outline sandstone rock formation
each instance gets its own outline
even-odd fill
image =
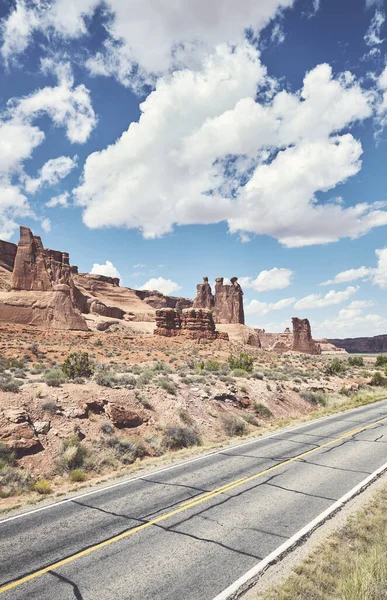
[[[216,332],[212,311],[205,309],[183,309],[182,313],[175,309],[166,308],[156,310],[156,328],[153,334],[169,337],[173,337],[179,335],[183,335],[191,339],[202,340],[228,339],[228,334]]]
[[[225,285],[223,277],[215,279],[215,296],[213,296],[210,284],[208,282],[208,277],[203,277],[203,283],[197,285],[197,295],[193,304],[193,308],[203,308],[213,310],[214,320],[217,324],[245,324],[243,304],[243,292],[236,277],[232,277],[229,285]]]
[[[206,309],[213,310],[215,305],[215,299],[212,293],[211,287],[208,281],[208,277],[203,277],[203,283],[197,285],[197,295],[193,303],[193,308],[202,308]]]
[[[69,284],[71,274],[70,272],[69,257],[68,253],[43,248],[41,238],[33,235],[29,228],[21,226],[20,229],[20,240],[18,244],[14,265],[12,280],[12,287],[14,290],[39,291],[51,291],[55,284]]]
[[[104,317],[108,317],[116,319],[123,319],[125,314],[123,310],[117,307],[106,306],[104,303],[97,299],[89,298],[87,301],[87,305],[89,308],[90,313],[94,313]]]
[[[156,309],[156,328],[153,334],[168,337],[172,337],[176,336],[180,334],[181,324],[181,320],[180,313],[176,309],[168,308]]]
[[[281,353],[286,352],[292,350],[293,346],[293,336],[290,330],[283,333],[268,333],[261,329],[257,329],[257,334],[258,333],[262,348],[270,352],[274,352]]]
[[[321,349],[319,345],[312,339],[311,329],[310,324],[308,319],[300,319],[295,317],[292,318],[293,330],[293,350],[299,352],[316,355],[321,354]]]
[[[155,309],[164,308],[175,308],[180,311],[186,308],[190,308],[193,304],[192,300],[186,298],[171,296],[165,296],[160,292],[156,290],[133,290],[139,298],[145,302],[150,306]]]
[[[17,248],[16,244],[0,240],[0,266],[7,270],[11,272],[13,271]]]

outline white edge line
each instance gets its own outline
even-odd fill
[[[255,584],[261,574],[269,567],[274,564],[307,537],[318,527],[324,523],[327,519],[344,506],[347,502],[360,493],[387,470],[387,462],[344,495],[337,501],[289,539],[243,575],[226,589],[216,596],[213,600],[235,600],[248,590],[251,586]]]
[[[125,485],[132,483],[150,476],[156,475],[187,465],[200,461],[224,452],[228,450],[234,450],[245,446],[276,437],[285,433],[292,432],[317,423],[326,421],[356,411],[366,410],[368,408],[377,406],[381,403],[387,400],[383,399],[374,403],[337,413],[298,425],[294,427],[285,428],[273,434],[259,437],[244,443],[223,448],[214,452],[210,452],[196,458],[181,462],[159,470],[151,471],[147,474],[140,475],[136,477],[125,479],[122,481],[81,494],[72,496],[63,500],[56,502],[0,520],[0,525],[15,520],[69,503],[76,499],[83,498],[110,490]]]

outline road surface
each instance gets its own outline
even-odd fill
[[[69,499],[14,517],[6,517],[0,521],[0,600],[211,600],[226,588],[387,461],[387,400],[310,423],[230,448],[175,466]]]

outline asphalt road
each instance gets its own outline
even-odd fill
[[[375,404],[263,438],[115,486],[85,495],[15,518],[4,518],[0,523],[0,600],[157,600],[211,600],[228,586],[387,461],[387,400]]]

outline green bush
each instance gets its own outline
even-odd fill
[[[375,372],[372,377],[370,383],[370,385],[375,386],[385,386],[387,382],[386,378],[379,372]]]
[[[15,457],[14,453],[7,445],[2,442],[0,442],[0,469],[2,468],[6,465],[11,465],[14,463]]]
[[[223,426],[226,433],[230,436],[241,436],[245,434],[247,430],[246,422],[238,417],[232,416],[223,418]]]
[[[348,359],[348,364],[351,366],[357,366],[361,367],[364,366],[364,360],[362,356],[350,356]]]
[[[0,377],[0,390],[4,392],[7,392],[18,393],[23,382],[21,381],[16,380],[9,376],[2,376],[4,377]]]
[[[211,372],[217,372],[221,371],[224,367],[225,366],[221,363],[215,360],[210,359],[206,361],[201,361],[197,364],[196,368],[200,370],[205,370]]]
[[[82,470],[78,468],[70,472],[70,476],[69,477],[71,482],[84,482],[87,478],[87,477],[86,473]]]
[[[255,372],[252,374],[252,378],[260,380],[263,380],[264,378],[264,374],[260,372]]]
[[[242,417],[247,423],[256,427],[260,426],[259,425],[259,423],[255,417],[255,416],[250,413],[245,413],[247,414],[243,414]]]
[[[18,495],[24,492],[30,491],[32,481],[31,476],[28,472],[19,470],[14,468],[11,463],[5,464],[0,457],[0,498],[7,498],[14,495]]]
[[[269,408],[268,408],[263,404],[258,402],[254,402],[254,410],[255,414],[263,418],[268,418],[272,416],[272,413]]]
[[[230,355],[228,359],[228,363],[231,370],[240,369],[250,372],[253,370],[253,362],[254,362],[252,357],[246,353],[243,352],[238,355]]]
[[[63,371],[60,369],[54,369],[47,370],[44,376],[44,380],[47,385],[53,387],[58,387],[66,381],[66,377],[64,375]]]
[[[382,355],[378,355],[376,359],[376,366],[382,366],[387,365],[387,354],[380,354]]]
[[[246,370],[239,368],[235,368],[230,372],[231,377],[246,377],[248,376],[248,372]]]
[[[201,445],[201,440],[197,433],[192,429],[188,427],[171,426],[166,428],[163,435],[163,446],[169,449],[173,450],[190,447],[196,445]]]
[[[112,435],[114,431],[114,427],[108,422],[105,422],[101,424],[100,428],[101,432],[105,434],[106,435]]]
[[[59,459],[58,464],[60,470],[67,470],[71,471],[78,468],[83,466],[88,453],[86,448],[82,445],[77,435],[74,434],[63,440],[62,449],[62,453]]]
[[[315,405],[326,406],[327,402],[327,399],[324,393],[320,392],[316,392],[305,390],[300,392],[300,396],[311,404]]]
[[[118,382],[116,375],[110,370],[106,368],[100,368],[95,374],[95,380],[98,385],[106,387],[115,387]]]
[[[174,382],[163,378],[158,381],[160,387],[172,395],[176,395],[177,391],[177,387]]]
[[[69,355],[65,360],[62,365],[62,370],[66,377],[70,379],[80,378],[84,377],[89,379],[93,373],[94,368],[89,359],[89,356],[87,352],[74,352]]]
[[[332,362],[326,367],[325,372],[326,374],[331,376],[335,375],[339,375],[345,372],[346,370],[346,366],[344,362],[336,358],[332,360]]]
[[[52,401],[47,401],[42,404],[42,409],[47,412],[54,415],[59,408],[59,406],[56,402]]]
[[[32,490],[38,492],[39,494],[46,495],[51,493],[52,491],[50,483],[46,480],[44,479],[40,479],[32,485]]]

